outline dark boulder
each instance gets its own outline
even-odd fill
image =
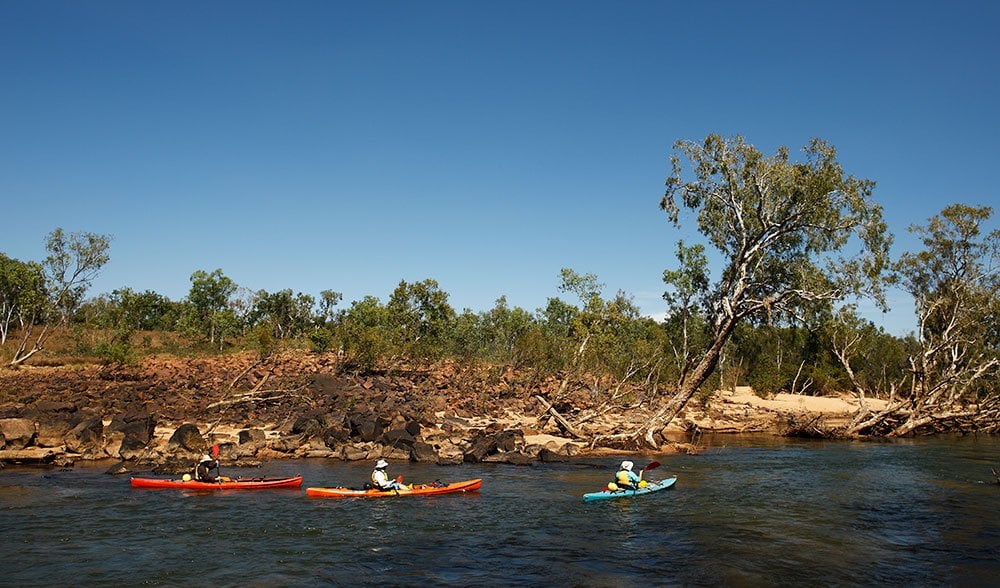
[[[352,415],[349,420],[351,427],[351,437],[358,438],[364,442],[375,442],[383,432],[383,425],[375,416],[357,415]]]
[[[391,429],[382,434],[382,444],[395,447],[411,447],[415,441],[414,437],[404,429]]]
[[[303,446],[304,440],[301,436],[287,436],[275,440],[268,446],[273,450],[284,453],[293,453]]]
[[[36,429],[34,420],[23,418],[9,418],[5,419],[0,419],[0,436],[4,441],[3,446],[8,449],[23,449],[33,444],[36,436]]]
[[[470,448],[464,452],[464,461],[475,463],[481,462],[486,457],[491,454],[496,452],[497,448],[496,436],[491,434],[481,434],[473,440]]]
[[[350,430],[342,426],[335,426],[327,429],[324,434],[323,439],[326,446],[330,448],[335,448],[345,444],[350,440]]]
[[[419,437],[421,433],[421,425],[419,421],[415,420],[407,420],[405,427],[406,432],[410,435],[415,438]]]
[[[129,460],[137,459],[146,453],[152,437],[143,423],[136,422],[130,423],[118,431],[123,436],[119,450],[119,455],[122,459]]]
[[[410,460],[417,462],[437,462],[439,456],[433,445],[420,441],[415,441],[410,450]]]
[[[524,436],[522,431],[518,430],[504,430],[495,435],[497,450],[503,452],[513,452],[524,446]]]
[[[108,426],[108,432],[120,431],[125,434],[126,438],[131,437],[145,445],[149,443],[154,437],[156,422],[155,418],[146,411],[138,409],[131,409],[120,415],[114,417]]]
[[[65,435],[65,442],[67,451],[74,453],[85,454],[94,454],[102,449],[104,438],[104,427],[101,417],[91,417],[83,420]]]
[[[171,436],[168,441],[168,448],[173,451],[185,451],[191,453],[206,453],[208,447],[207,443],[201,434],[197,426],[189,423],[185,423],[178,427]]]
[[[238,435],[239,444],[258,443],[264,443],[266,440],[266,434],[263,430],[257,429],[244,429],[239,432]]]
[[[52,413],[47,416],[38,418],[37,425],[38,429],[34,444],[41,447],[57,447],[65,444],[65,437],[81,420],[65,413]]]
[[[296,419],[292,426],[291,431],[292,435],[298,435],[307,439],[322,436],[325,428],[316,417],[304,416]]]

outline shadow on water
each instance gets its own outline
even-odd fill
[[[370,500],[309,498],[300,490],[194,493],[171,490],[132,490],[126,478],[103,475],[102,469],[82,467],[68,471],[10,468],[0,473],[0,576],[4,585],[137,585],[298,586],[363,584],[468,586],[561,584],[586,586],[667,585],[729,586],[870,585],[989,585],[1000,571],[995,549],[1000,542],[1000,487],[990,483],[1000,444],[996,439],[939,439],[888,443],[796,442],[770,438],[718,437],[699,455],[636,456],[637,465],[655,459],[664,464],[647,475],[655,479],[678,475],[675,489],[627,500],[583,504],[581,496],[606,484],[620,459],[606,458],[523,467],[476,464],[449,467],[394,463],[391,472],[413,482],[484,478],[482,491],[465,495]],[[276,476],[302,473],[308,486],[357,485],[367,479],[369,464],[311,460],[267,463],[263,473]],[[227,474],[262,475],[260,470]]]

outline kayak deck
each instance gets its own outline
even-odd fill
[[[648,485],[646,487],[633,490],[619,490],[615,491],[605,490],[592,493],[584,494],[582,499],[586,502],[624,498],[629,498],[652,493],[672,487],[676,483],[677,477],[672,477],[657,482],[647,481]]]
[[[235,479],[228,481],[211,482],[142,478],[131,478],[131,487],[139,488],[161,489],[166,488],[203,490],[229,490],[236,489],[245,490],[283,488],[297,488],[301,486],[303,476],[296,476],[287,478],[261,478]]]
[[[478,491],[482,484],[482,479],[473,479],[440,486],[425,484],[415,484],[399,490],[384,491],[373,489],[361,490],[342,487],[332,487],[328,488],[316,487],[307,488],[305,493],[309,496],[335,498],[343,498],[358,497],[367,498],[420,495],[434,495]]]

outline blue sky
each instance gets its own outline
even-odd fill
[[[877,181],[876,196],[896,237],[895,254],[914,246],[905,230],[953,202],[996,206],[1000,42],[996,33],[1000,4],[989,2],[393,2],[240,2],[0,1],[0,251],[21,260],[44,258],[44,237],[55,228],[113,234],[111,258],[89,295],[125,286],[181,299],[188,293],[192,272],[219,268],[240,285],[255,290],[340,291],[348,303],[371,293],[384,301],[400,280],[436,279],[457,309],[487,310],[501,294],[512,304],[534,311],[558,293],[560,267],[598,275],[608,295],[624,289],[647,314],[664,312],[662,271],[673,263],[674,244],[681,235],[658,209],[671,146],[678,139],[701,140],[707,133],[740,134],[769,154],[780,144],[797,150],[817,136],[834,144],[848,173]],[[892,295],[893,313],[868,316],[897,335],[913,329],[912,308],[904,296]]]

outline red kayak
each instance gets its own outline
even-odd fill
[[[245,490],[284,488],[297,488],[301,486],[302,476],[286,478],[256,478],[234,479],[227,481],[211,482],[159,479],[131,478],[131,486],[135,488],[151,488],[160,489],[165,488],[203,490],[230,490],[234,489]]]
[[[374,489],[361,490],[342,487],[320,488],[306,488],[307,496],[337,498],[345,498],[356,497],[369,498],[399,496],[432,495],[478,491],[482,484],[482,479],[474,479],[465,481],[451,483],[446,485],[430,484],[414,484],[398,490],[383,491]]]

